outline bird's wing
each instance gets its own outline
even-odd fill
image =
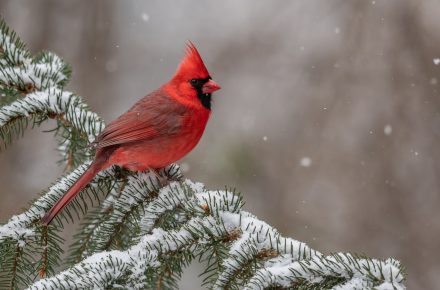
[[[165,94],[159,92],[155,92],[142,99],[138,102],[128,111],[110,123],[97,138],[94,143],[96,144],[97,148],[101,148],[113,145],[129,143],[141,141],[154,141],[154,139],[176,134],[180,131],[183,117],[187,110],[185,106]]]

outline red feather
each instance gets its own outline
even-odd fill
[[[189,41],[187,45],[186,55],[181,62],[176,72],[175,78],[181,73],[185,79],[189,74],[193,78],[205,78],[209,76],[209,73],[199,53],[193,43]]]
[[[161,90],[154,92],[147,96],[140,102],[136,103],[129,111],[110,123],[98,137],[95,142],[98,148],[107,147],[111,145],[127,143],[139,141],[147,141],[171,134],[177,134],[182,125],[182,120],[187,110],[185,106],[180,103],[176,102]]]

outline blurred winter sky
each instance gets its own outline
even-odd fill
[[[244,194],[247,210],[279,229],[282,234],[305,242],[324,253],[350,251],[380,258],[392,256],[402,261],[408,273],[408,289],[436,289],[440,283],[440,255],[437,250],[440,243],[440,66],[435,59],[440,57],[440,2],[436,0],[405,0],[345,1],[341,0],[263,1],[134,1],[0,0],[0,13],[34,53],[43,49],[55,52],[71,64],[74,73],[68,89],[82,96],[93,110],[109,121],[128,109],[133,103],[165,82],[172,76],[184,52],[185,41],[191,40],[196,44],[212,76],[223,88],[214,95],[213,114],[203,139],[193,152],[181,161],[187,177],[205,183],[209,189],[234,187]],[[57,165],[56,140],[42,130],[53,128],[53,122],[29,131],[8,150],[0,153],[0,223],[19,212],[62,174],[63,167]],[[193,267],[184,274],[181,289],[197,289],[199,267]],[[73,229],[69,227],[63,235],[70,241]]]

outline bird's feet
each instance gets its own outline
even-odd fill
[[[182,181],[183,177],[182,172],[179,165],[175,164],[171,164],[171,165],[165,167],[160,170],[160,173],[163,175],[167,176],[167,177],[170,182],[173,181]]]
[[[150,172],[153,174],[157,181],[159,185],[159,188],[161,188],[169,184],[171,181],[164,173],[163,175],[163,171],[160,171],[160,169],[149,168],[149,172]]]
[[[160,187],[163,187],[174,181],[178,181],[176,182],[182,181],[183,177],[179,166],[175,164],[170,165],[163,168],[149,168],[149,171],[152,172],[157,179],[160,185]]]

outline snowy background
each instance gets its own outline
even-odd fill
[[[408,270],[408,289],[435,289],[439,283],[440,255],[437,248],[440,243],[440,61],[434,60],[440,57],[440,4],[437,0],[315,1],[280,1],[262,2],[229,0],[216,4],[205,1],[96,1],[0,1],[0,13],[34,53],[42,49],[54,51],[73,66],[73,78],[67,88],[79,94],[107,121],[117,117],[137,100],[169,79],[183,54],[185,41],[189,39],[196,43],[212,76],[223,87],[214,97],[214,113],[201,143],[182,163],[188,177],[203,182],[210,188],[235,187],[245,194],[246,209],[277,228],[283,235],[294,237],[325,253],[343,251],[361,252],[377,258],[392,256],[400,259]],[[56,165],[56,140],[38,129],[30,131],[11,148],[0,154],[0,223],[17,213],[62,173],[63,168]],[[185,273],[182,289],[194,289],[198,268],[194,267]],[[54,125],[49,123],[42,129],[50,129]],[[68,240],[72,231],[64,233]]]

